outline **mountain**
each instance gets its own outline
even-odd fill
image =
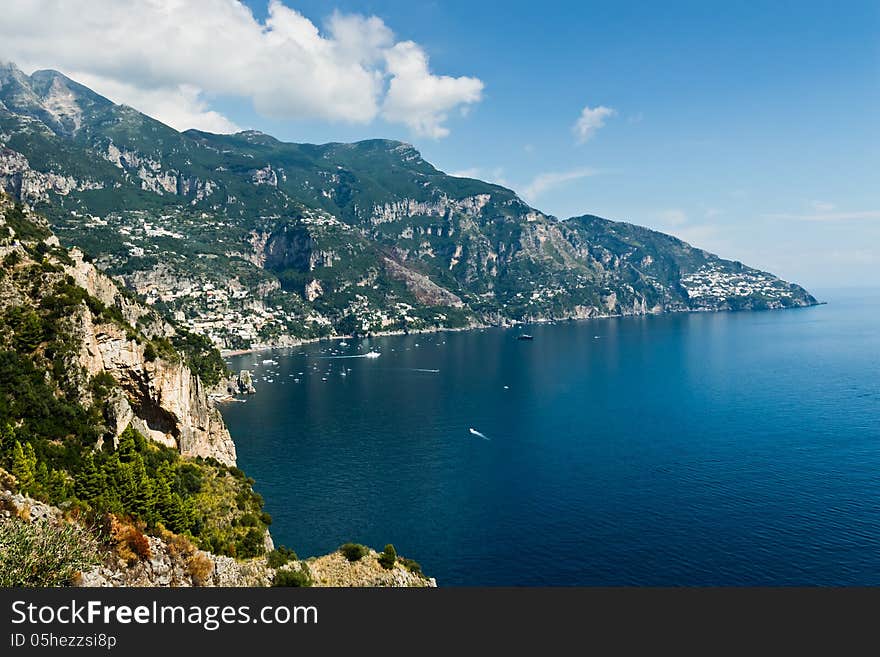
[[[227,348],[290,343],[297,339],[342,334],[421,329],[678,311],[774,308],[810,305],[817,301],[802,288],[736,262],[724,260],[666,234],[589,215],[560,220],[529,207],[510,189],[473,179],[450,176],[432,166],[409,144],[385,140],[317,145],[284,143],[254,130],[223,136],[192,130],[181,133],[129,107],[117,105],[59,73],[39,70],[29,77],[10,64],[0,66],[0,186],[21,201],[41,209],[64,244],[79,246],[95,263],[177,322]]]

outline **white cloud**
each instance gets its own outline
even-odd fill
[[[689,221],[687,215],[682,209],[669,209],[661,212],[659,216],[664,225],[675,227],[683,225]]]
[[[132,85],[83,73],[73,72],[71,77],[115,102],[127,104],[152,117],[161,119],[164,123],[181,130],[192,128],[215,133],[231,133],[240,130],[238,126],[218,112],[210,110],[200,90],[190,85],[180,85],[176,88],[140,89]]]
[[[527,201],[532,202],[548,191],[572,181],[595,175],[600,172],[596,170],[588,168],[581,168],[563,172],[547,172],[537,175],[522,191],[522,195]]]
[[[448,135],[450,130],[443,126],[449,112],[459,106],[464,112],[469,104],[477,102],[482,98],[483,83],[479,79],[468,77],[435,76],[429,72],[427,56],[419,46],[411,41],[398,43],[384,53],[388,72],[392,76],[381,114],[388,120],[407,124],[416,134],[438,138]]]
[[[366,123],[380,117],[409,126],[416,133],[438,138],[449,133],[444,124],[449,114],[481,100],[483,83],[476,78],[433,75],[422,47],[410,41],[396,41],[393,33],[380,18],[333,13],[323,32],[306,17],[276,0],[269,1],[266,21],[258,21],[244,4],[231,0],[33,0],[4,5],[0,33],[0,57],[14,61],[28,72],[37,68],[54,68],[94,86],[95,90],[140,109],[150,108],[157,118],[181,129],[195,126],[227,130],[235,127],[210,107],[208,99],[219,95],[250,99],[258,113],[279,118],[314,119]]]
[[[836,222],[859,221],[873,221],[880,220],[880,211],[857,211],[855,212],[818,212],[811,214],[771,214],[763,215],[767,218],[810,222]]]
[[[584,143],[590,139],[597,131],[605,125],[605,121],[616,114],[616,110],[603,106],[599,106],[592,108],[585,106],[582,111],[580,116],[572,128],[578,143]]]
[[[449,175],[456,177],[465,178],[469,178],[478,179],[482,174],[482,169],[479,167],[472,167],[464,169],[455,171],[449,173]]]

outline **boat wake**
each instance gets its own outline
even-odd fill
[[[344,359],[365,358],[372,359],[380,357],[381,353],[373,351],[363,354],[349,355],[327,356],[316,356],[315,359]]]
[[[469,432],[473,435],[477,436],[485,440],[490,440],[486,435],[479,431],[473,428],[469,428]]]

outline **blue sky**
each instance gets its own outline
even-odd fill
[[[323,36],[335,31],[337,42],[363,42],[330,26],[334,16],[376,16],[382,29],[357,27],[357,34],[394,32],[386,47],[407,55],[402,67],[426,55],[430,66],[392,93],[387,90],[392,74],[406,80],[391,64],[364,63],[369,73],[379,72],[376,90],[350,100],[343,73],[339,85],[324,94],[322,78],[303,80],[303,69],[283,69],[270,95],[263,84],[230,86],[211,77],[211,53],[170,39],[169,51],[183,50],[193,65],[184,73],[162,69],[112,68],[87,53],[73,56],[69,47],[46,52],[46,26],[33,27],[35,38],[43,30],[42,50],[23,42],[0,47],[0,56],[74,73],[116,100],[150,106],[162,85],[187,83],[174,93],[196,89],[195,114],[242,128],[257,128],[288,141],[325,142],[384,137],[413,142],[437,168],[500,182],[516,190],[537,208],[562,218],[586,212],[638,223],[676,234],[696,245],[814,287],[880,284],[880,112],[880,4],[873,2],[640,2],[427,2],[283,0]],[[426,89],[442,93],[435,76],[449,76],[447,105],[425,107],[416,97]],[[579,134],[574,126],[585,109],[605,123]],[[269,14],[266,0],[247,0],[255,20],[263,22]],[[272,62],[253,65],[253,78],[274,75]],[[224,22],[240,20],[217,11],[215,33],[223,33]],[[235,47],[220,58],[227,67],[240,55]],[[190,118],[167,115],[176,128]],[[370,111],[369,93],[379,100]]]

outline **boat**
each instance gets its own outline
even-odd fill
[[[348,345],[348,343],[344,341],[341,341],[339,344],[340,347],[347,347]]]
[[[522,334],[517,337],[518,340],[532,340],[534,339],[532,335],[528,334]]]
[[[380,357],[380,353],[375,351],[371,351],[363,355],[366,358],[370,358],[372,359]]]

